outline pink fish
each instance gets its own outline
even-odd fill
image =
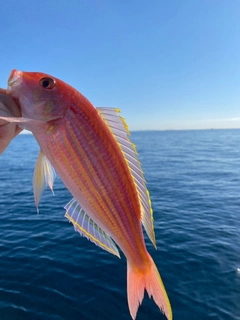
[[[104,108],[96,108],[81,94],[75,89],[57,78],[39,72],[21,72],[13,69],[8,82],[8,93],[19,101],[22,114],[21,118],[0,117],[10,122],[17,122],[21,128],[27,129],[32,132],[40,146],[40,152],[35,168],[33,181],[35,200],[37,207],[42,193],[46,184],[53,190],[54,169],[74,198],[66,206],[66,217],[73,223],[75,230],[102,248],[119,257],[118,249],[115,243],[120,247],[127,259],[127,287],[128,303],[131,316],[135,320],[138,308],[142,301],[145,289],[168,319],[172,319],[171,307],[165,289],[158,271],[151,257],[147,251],[142,230],[143,225],[152,243],[156,248],[151,203],[149,194],[135,147],[129,138],[128,128],[118,109]]]

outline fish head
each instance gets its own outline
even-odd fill
[[[49,121],[63,118],[67,110],[67,104],[63,102],[65,101],[68,95],[67,84],[60,80],[52,76],[38,72],[28,72],[13,70],[8,80],[8,92],[12,97],[17,99],[21,107],[22,117],[34,120],[47,122]]]

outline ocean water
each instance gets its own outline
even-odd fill
[[[158,250],[155,250],[147,238],[147,246],[160,272],[172,305],[174,320],[222,320],[240,320],[240,130],[208,130],[197,131],[133,132],[132,139],[137,147],[152,201]],[[58,178],[55,184],[55,197],[48,189],[44,192],[37,215],[33,199],[32,176],[39,148],[32,135],[20,135],[11,144],[4,154],[0,155],[0,320],[38,320],[43,319],[90,320],[131,319],[128,309],[126,290],[126,261],[123,255],[119,259],[102,250],[78,234],[64,216],[64,206],[72,197]],[[137,320],[150,319],[166,319],[160,312],[155,303],[146,296],[138,311]]]

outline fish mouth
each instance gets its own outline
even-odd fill
[[[11,91],[13,88],[14,87],[18,86],[22,81],[22,72],[14,69],[11,73],[8,80],[8,91]]]

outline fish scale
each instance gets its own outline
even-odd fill
[[[75,163],[77,158],[79,165],[82,165],[81,171],[81,175],[85,174],[88,177],[92,176],[93,182],[84,188],[91,191],[91,200],[94,201],[94,197],[99,198],[103,197],[103,191],[107,190],[104,194],[107,194],[111,205],[107,211],[104,209],[105,225],[110,219],[114,221],[114,225],[108,228],[114,228],[118,234],[119,234],[125,231],[125,240],[128,239],[131,229],[128,231],[129,225],[123,221],[126,221],[127,215],[124,216],[124,220],[119,218],[119,210],[121,213],[122,208],[117,208],[119,201],[122,200],[122,202],[131,204],[131,199],[129,199],[129,194],[125,192],[121,194],[120,191],[125,186],[121,179],[116,179],[119,175],[115,171],[116,178],[111,171],[112,182],[116,181],[114,186],[108,179],[102,179],[100,182],[102,188],[98,188],[98,192],[93,192],[92,189],[96,189],[96,175],[91,170],[92,165],[91,164],[93,156],[93,151],[88,155],[86,150],[79,151],[79,157],[76,150],[73,147],[70,153],[69,149],[69,145],[73,145],[73,141],[67,139],[68,135],[72,137],[72,139],[77,139],[79,134],[75,132],[75,127],[73,122],[70,120],[71,126],[64,126],[62,129],[62,134],[65,138],[66,142],[61,138],[56,142],[55,142],[52,134],[47,141],[45,138],[45,144],[49,144],[52,139],[54,145],[58,144],[58,148],[64,151],[65,156],[68,152],[67,160],[68,158],[68,164]],[[79,199],[78,192],[79,187],[82,188],[81,178],[76,180],[76,185],[70,187],[66,182],[66,185],[75,198],[81,203],[82,201]],[[106,173],[107,165],[112,167],[111,162],[113,161],[112,157],[108,156],[108,163],[98,161],[98,166],[93,169],[95,171]],[[115,195],[116,194],[111,191],[115,188],[120,195],[116,202]],[[100,200],[98,203],[97,207],[101,206],[106,208],[104,201]],[[82,133],[82,142],[80,139],[80,145],[85,143],[84,136]],[[53,155],[48,155],[48,160],[55,156]],[[59,167],[64,166],[64,163],[59,162]],[[89,212],[89,208],[83,206],[85,210]],[[126,204],[125,209],[131,210]],[[121,231],[117,229],[122,225]],[[60,171],[55,166],[56,172]],[[98,224],[102,225],[101,221],[98,221]],[[108,230],[109,233],[112,233],[112,230]],[[89,128],[85,128],[86,133]],[[99,139],[96,142],[97,145],[99,143]],[[72,175],[76,176],[75,171]],[[125,196],[127,199],[121,199]],[[98,219],[95,215],[93,218]],[[104,143],[108,144],[108,140]],[[104,151],[106,155],[106,147]],[[60,177],[64,180],[60,173]],[[115,207],[112,206],[114,202]],[[108,186],[106,187],[103,182]],[[111,209],[110,213],[107,212]]]

